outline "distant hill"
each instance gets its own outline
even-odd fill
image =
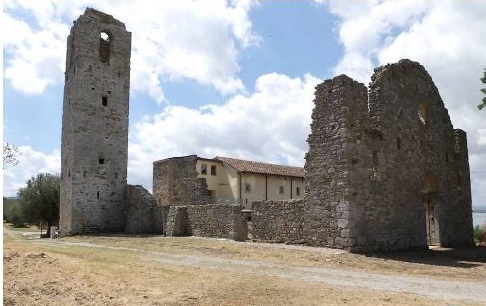
[[[486,213],[486,206],[473,206],[472,209],[473,212],[476,213]]]

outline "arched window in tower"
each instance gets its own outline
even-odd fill
[[[111,39],[111,35],[104,31],[100,33],[100,38],[99,53],[101,62],[106,63],[110,62],[110,52],[112,37]]]

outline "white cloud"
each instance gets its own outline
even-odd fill
[[[196,109],[179,106],[167,106],[161,113],[147,117],[136,125],[130,137],[128,174],[130,183],[142,184],[151,189],[152,162],[169,157],[196,154],[203,157],[225,156],[269,162],[285,163],[304,166],[304,155],[307,150],[306,138],[310,131],[310,117],[313,106],[314,87],[319,83],[318,79],[310,75],[300,78],[291,78],[283,74],[271,73],[259,77],[256,81],[254,93],[249,96],[237,95],[221,105],[209,105]]]
[[[373,67],[407,58],[421,63],[432,77],[448,110],[455,128],[464,129],[468,134],[468,144],[470,156],[470,165],[473,184],[473,200],[479,202],[484,194],[479,192],[480,188],[477,176],[486,169],[486,142],[484,138],[484,111],[478,111],[476,107],[482,97],[479,89],[483,87],[479,80],[486,65],[486,27],[483,16],[486,9],[486,1],[425,1],[421,0],[405,1],[396,0],[386,1],[371,0],[358,2],[338,1],[315,1],[327,5],[330,11],[340,19],[338,26],[339,37],[344,49],[343,57],[335,68],[335,74],[344,73],[366,84],[373,71]]]
[[[19,163],[15,166],[9,165],[4,165],[3,174],[3,196],[15,196],[19,188],[24,187],[28,179],[40,173],[49,173],[53,174],[60,173],[61,155],[59,150],[55,150],[48,154],[36,151],[29,146],[20,146],[18,158]]]
[[[223,0],[205,1],[155,1],[148,4],[135,1],[119,1],[115,2],[86,0],[71,1],[67,3],[52,0],[44,1],[9,0],[4,3],[3,28],[17,29],[7,33],[4,39],[4,49],[6,56],[5,76],[16,90],[29,94],[38,94],[43,92],[48,85],[62,82],[63,78],[66,40],[72,20],[77,19],[87,5],[111,14],[126,24],[128,30],[132,32],[132,90],[145,92],[159,102],[165,100],[161,80],[193,79],[202,84],[212,86],[223,94],[231,94],[245,91],[244,85],[237,75],[239,71],[238,56],[241,49],[259,43],[259,38],[252,32],[248,12],[253,6],[257,5],[255,1],[239,1],[232,3]],[[26,19],[25,16],[34,16]]]

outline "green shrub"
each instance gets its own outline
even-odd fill
[[[476,225],[473,230],[473,235],[475,244],[478,244],[485,239],[484,235],[485,235],[484,229],[482,226]]]

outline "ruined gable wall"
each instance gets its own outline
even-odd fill
[[[448,113],[430,76],[420,64],[407,60],[376,68],[368,93],[365,86],[345,76],[338,76],[317,86],[312,117],[311,134],[308,139],[309,151],[306,157],[307,187],[306,204],[304,219],[304,237],[308,244],[344,248],[353,251],[394,250],[417,248],[425,248],[427,244],[427,228],[426,205],[432,204],[438,242],[445,246],[465,244],[470,240],[471,227],[469,168],[467,160],[467,147],[464,134],[454,132]]]
[[[273,201],[253,201],[252,206],[251,220],[252,228],[251,233],[253,239],[264,242],[287,243],[302,243],[306,240],[303,239],[304,213],[305,209],[303,200],[283,200]]]
[[[190,156],[171,158],[153,162],[153,193],[159,205],[203,205],[208,203],[208,198],[207,185],[204,178],[197,178],[197,173],[196,169],[197,155],[190,155]]]

